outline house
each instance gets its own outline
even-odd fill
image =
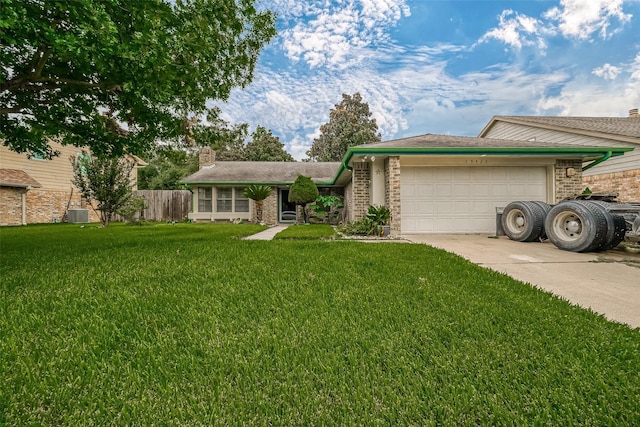
[[[57,157],[47,160],[37,156],[28,157],[24,154],[11,151],[5,145],[0,145],[0,225],[24,225],[33,223],[61,222],[69,209],[88,209],[90,222],[99,221],[99,216],[88,206],[72,183],[73,170],[70,158],[82,154],[82,149],[74,146],[64,146],[55,142],[50,142],[51,147],[61,153]],[[131,177],[134,188],[137,180],[137,168],[146,164],[135,156],[128,155],[136,166],[132,172]]]
[[[630,147],[636,149],[621,157],[614,158],[583,168],[583,187],[587,187],[594,192],[617,192],[619,201],[640,201],[640,116],[637,109],[631,109],[628,117],[542,117],[520,116],[494,116],[480,133],[480,137],[530,141],[541,141],[589,146],[614,147]]]
[[[553,203],[583,191],[582,166],[621,156],[633,149],[625,146],[590,146],[538,141],[528,141],[428,134],[413,137],[357,146],[349,148],[342,161],[337,163],[277,162],[215,162],[215,154],[207,149],[200,153],[201,170],[183,180],[193,191],[193,211],[188,216],[193,220],[227,220],[235,218],[255,219],[253,201],[241,198],[242,188],[255,183],[271,185],[277,190],[264,204],[265,222],[274,224],[291,220],[283,214],[292,208],[287,203],[288,189],[299,173],[311,177],[322,191],[343,195],[347,221],[362,219],[369,205],[384,205],[391,210],[391,230],[395,233],[495,233],[496,208],[515,200],[539,200]]]

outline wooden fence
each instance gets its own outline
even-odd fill
[[[144,197],[147,208],[143,210],[140,217],[148,221],[184,221],[191,209],[192,192],[186,190],[136,190],[133,194]]]

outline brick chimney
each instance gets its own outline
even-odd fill
[[[639,108],[629,109],[629,117],[632,118],[640,118],[640,115],[638,109]]]
[[[215,163],[216,151],[212,150],[211,147],[202,147],[199,153],[199,168],[202,168],[206,166],[210,166]]]

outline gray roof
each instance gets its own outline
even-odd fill
[[[15,169],[0,169],[0,186],[8,187],[21,188],[33,187],[36,188],[41,187],[41,184],[24,171]]]
[[[293,183],[299,174],[310,177],[316,182],[332,182],[340,166],[340,162],[254,162],[232,161],[217,161],[211,166],[205,166],[197,172],[181,180],[181,182],[194,184],[199,183],[239,184],[254,183],[270,184]]]
[[[510,122],[537,126],[547,128],[563,128],[569,130],[588,132],[634,138],[640,139],[640,118],[636,117],[548,117],[544,116],[540,117],[534,116],[495,116],[490,123],[500,120]],[[488,129],[489,125],[483,132]]]
[[[458,136],[429,134],[394,140],[361,145],[354,148],[441,148],[533,148],[555,148],[562,149],[571,147],[588,149],[583,145],[575,145],[560,143],[552,143],[540,141],[524,141],[475,137]],[[600,151],[603,147],[592,147]]]

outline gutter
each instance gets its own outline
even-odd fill
[[[612,157],[612,151],[608,151],[605,155],[589,164],[585,166],[583,166],[582,170],[584,171],[596,166],[601,163],[602,163]]]

